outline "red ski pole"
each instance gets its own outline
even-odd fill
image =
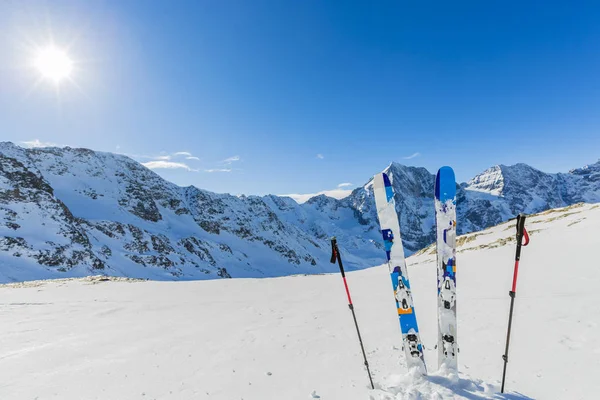
[[[367,359],[362,340],[357,321],[355,314],[354,307],[351,298],[345,275],[345,273],[342,262],[337,244],[337,240],[334,236],[331,240],[332,250],[332,254],[330,262],[334,264],[337,262],[341,273],[344,285],[348,300],[348,306],[352,313],[353,318],[357,332],[359,341],[364,359],[364,364],[366,368],[368,375],[370,383],[372,389],[374,389],[374,385],[372,379]]]
[[[512,288],[509,294],[511,298],[508,327],[506,342],[505,352],[503,356],[504,364],[502,380],[501,393],[504,393],[505,381],[508,359],[508,355],[512,322],[514,302],[516,295],[516,288],[519,264],[521,252],[521,247],[529,245],[529,236],[525,228],[525,214],[518,214],[516,228],[517,229],[516,240],[517,245],[516,252]],[[523,238],[525,241],[523,244]]]

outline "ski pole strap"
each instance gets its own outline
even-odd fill
[[[524,227],[523,229],[523,233],[525,241],[526,242],[522,243],[522,246],[527,246],[529,243],[529,236],[527,231]]]

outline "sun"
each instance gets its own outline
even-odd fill
[[[69,57],[66,52],[53,46],[48,47],[40,50],[39,51],[35,59],[35,65],[43,77],[58,83],[63,80],[70,77],[73,70],[73,62]]]

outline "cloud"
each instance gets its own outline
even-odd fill
[[[293,199],[300,204],[304,203],[313,197],[320,195],[324,195],[338,199],[344,198],[348,196],[352,193],[352,190],[346,189],[341,189],[337,188],[339,189],[327,190],[316,193],[308,194],[294,194],[280,195],[282,196],[289,197]]]
[[[233,164],[233,163],[241,160],[240,156],[236,155],[235,156],[229,157],[223,160],[218,163],[219,167],[215,168],[205,169],[204,171],[209,173],[213,173],[218,172],[228,173],[233,171],[233,169],[229,167]],[[238,169],[236,168],[236,170],[240,170]]]
[[[418,157],[421,155],[419,152],[417,152],[413,153],[413,154],[409,156],[403,157],[403,159],[408,160]]]
[[[59,147],[59,145],[55,143],[49,142],[42,142],[38,139],[34,139],[34,140],[19,142],[22,144],[26,146],[27,147],[33,148],[50,147]]]
[[[320,153],[316,155],[316,158],[320,159],[324,159],[324,158],[323,154],[320,154]]]
[[[164,161],[168,161],[176,157],[185,157],[186,159],[190,159],[199,160],[199,158],[192,155],[192,153],[185,151],[181,151],[167,154],[166,155],[164,151],[159,155],[134,154],[124,153],[128,156],[134,158],[151,160]],[[119,150],[121,146],[117,146],[117,150]]]
[[[349,187],[354,185],[351,183],[341,183],[336,187],[340,188],[345,187]]]
[[[228,158],[222,161],[223,164],[228,165],[233,164],[231,163],[239,161],[242,159],[237,155]]]
[[[225,172],[227,173],[232,171],[232,169],[227,168],[224,168],[220,169],[207,169],[204,171],[210,173],[219,172]]]
[[[187,165],[183,163],[160,160],[155,161],[151,161],[141,164],[150,169],[184,169],[191,172],[196,172],[199,171],[191,168]]]

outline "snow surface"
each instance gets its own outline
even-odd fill
[[[260,279],[241,279],[182,282],[162,282],[101,278],[28,282],[0,285],[0,376],[0,399],[301,399],[388,400],[411,399],[596,399],[600,390],[600,342],[600,270],[597,259],[600,206],[584,205],[549,211],[526,221],[532,242],[522,252],[506,388],[510,394],[498,395],[505,339],[514,256],[514,221],[458,238],[457,287],[459,346],[459,377],[437,372],[427,377],[407,374],[387,267],[382,266],[346,274],[377,389],[370,391],[350,313],[339,274]],[[436,278],[435,249],[431,247],[408,259],[415,305],[430,371],[436,363]]]

